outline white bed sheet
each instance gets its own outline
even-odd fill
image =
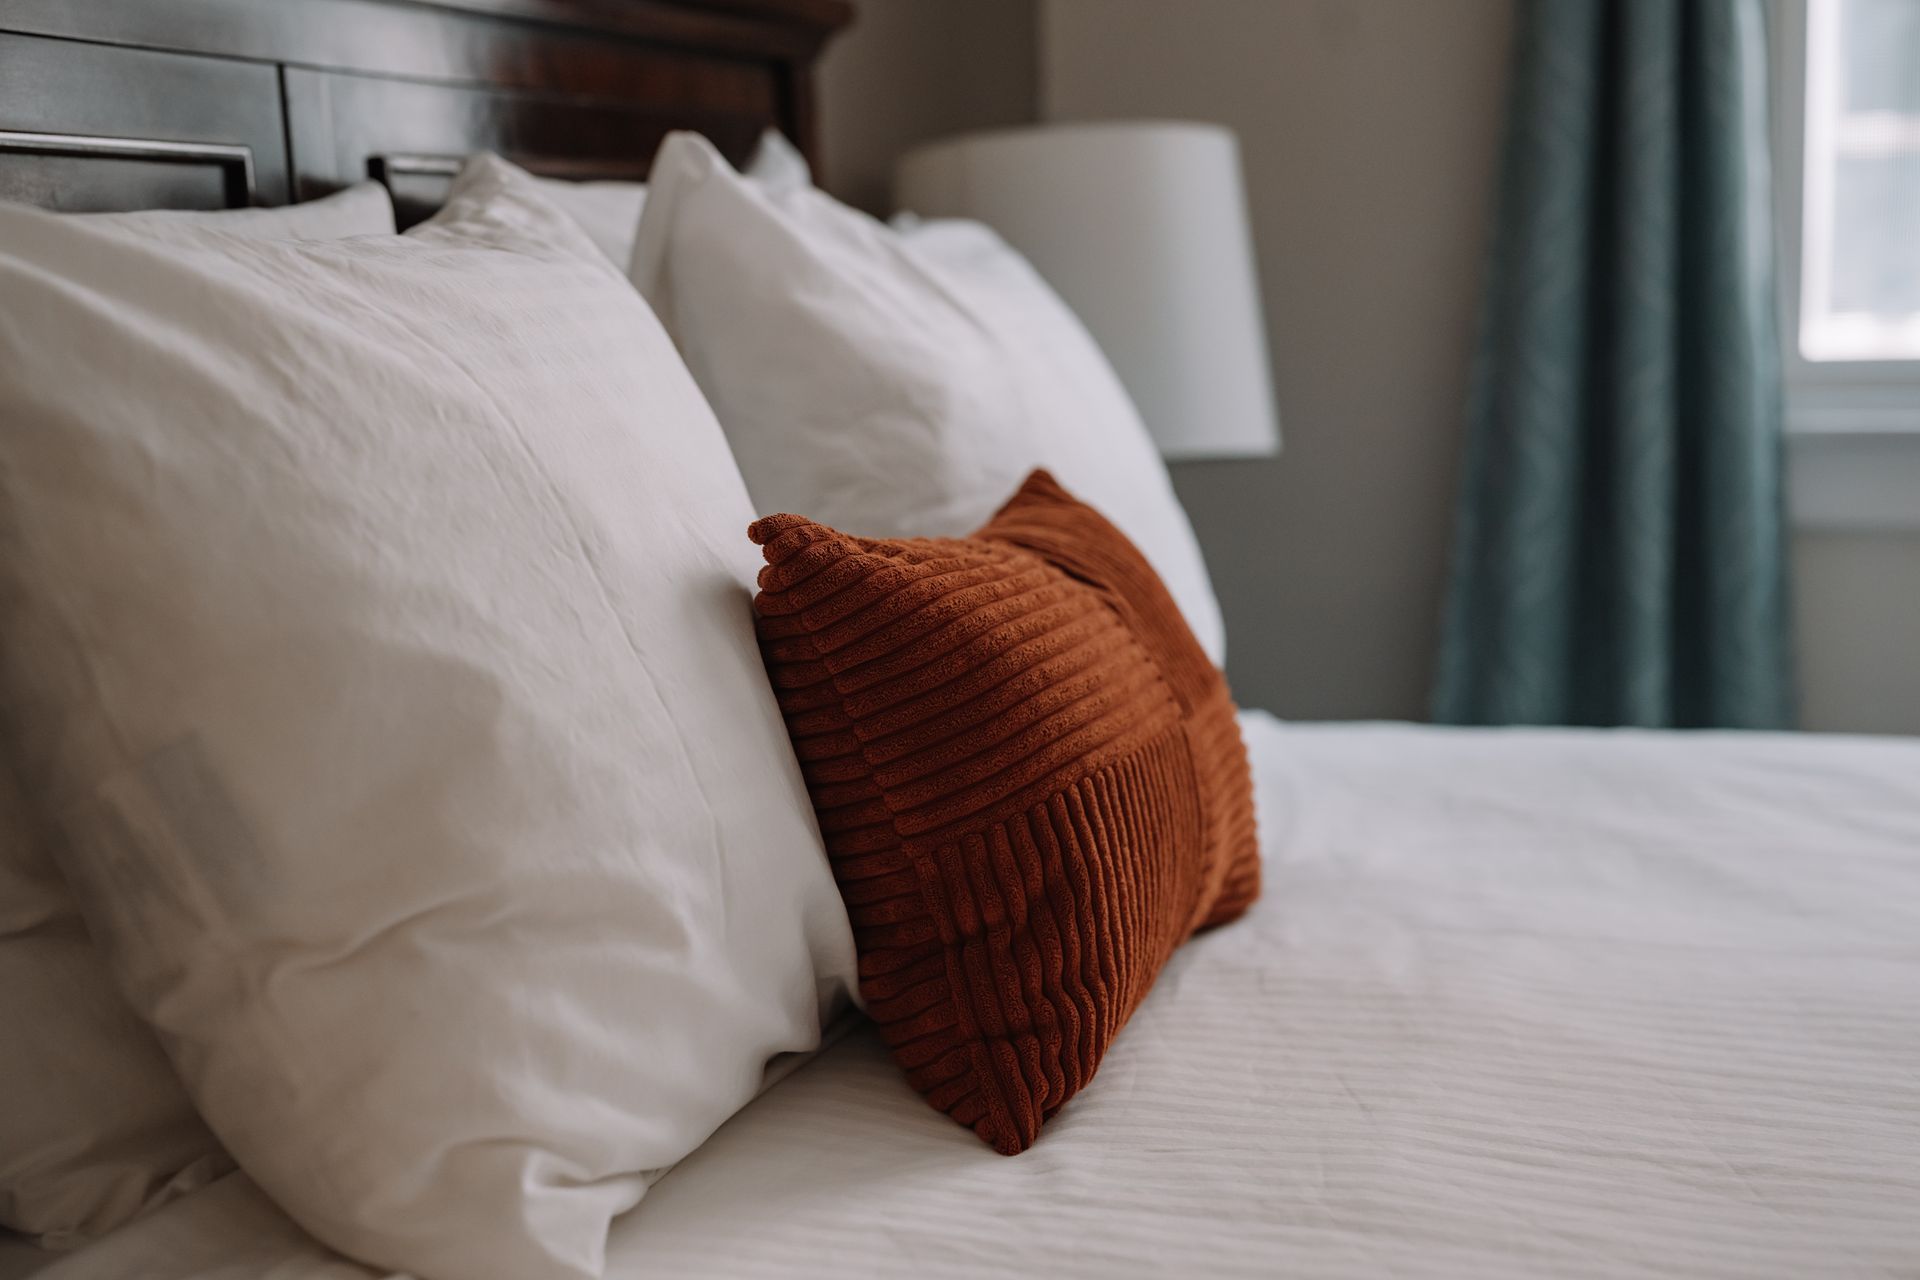
[[[1266,897],[1249,917],[1183,948],[1084,1092],[1022,1157],[998,1157],[910,1093],[869,1031],[856,1031],[737,1116],[614,1228],[607,1274],[620,1277],[1277,1275],[1298,1276],[1920,1276],[1920,743],[1896,740],[1288,725],[1250,714],[1268,868]],[[371,1273],[328,1256],[235,1175],[42,1272],[43,1280],[362,1280]]]

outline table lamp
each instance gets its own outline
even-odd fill
[[[896,170],[896,202],[901,209],[926,217],[966,217],[988,224],[1031,261],[1094,335],[1135,402],[1164,457],[1171,459],[1236,458],[1277,453],[1279,438],[1263,318],[1236,139],[1227,128],[1196,123],[1126,122],[1054,125],[964,135],[920,146],[903,157]]]

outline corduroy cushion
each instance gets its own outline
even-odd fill
[[[854,927],[866,1005],[916,1090],[1004,1154],[1025,1150],[1044,1122],[1083,1086],[1175,947],[1198,929],[1236,918],[1259,892],[1250,773],[1228,689],[1142,556],[1113,526],[1039,470],[971,539],[872,540],[849,536],[797,515],[770,515],[749,529],[766,557],[757,604],[762,647]]]

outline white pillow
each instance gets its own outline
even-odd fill
[[[0,209],[0,509],[0,597],[11,601],[0,713],[25,772],[67,828],[61,864],[133,1007],[159,1028],[201,1111],[243,1166],[310,1231],[347,1254],[431,1280],[531,1280],[599,1275],[606,1224],[754,1093],[771,1056],[810,1048],[854,977],[850,934],[752,635],[750,507],[718,426],[646,305],[522,173],[486,156],[470,163],[442,214],[406,236],[282,244],[174,234],[167,245],[27,210]]]
[[[381,183],[367,181],[317,199],[288,206],[249,208],[214,211],[148,210],[134,212],[66,215],[94,224],[150,231],[169,228],[202,229],[268,239],[338,239],[361,235],[393,234],[396,226],[390,193]]]
[[[1016,252],[978,224],[936,223],[903,234],[847,207],[803,182],[760,186],[742,179],[703,138],[672,134],[655,159],[631,275],[666,325],[723,424],[755,503],[762,512],[793,511],[866,536],[961,535],[972,531],[1009,498],[1028,471],[1041,465],[1120,526],[1152,562],[1216,664],[1223,657],[1223,626],[1197,543],[1152,441],[1110,367],[1077,319]]]
[[[802,152],[783,134],[777,130],[769,128],[763,132],[745,172],[746,176],[770,192],[781,193],[812,186],[811,166]]]
[[[0,771],[0,1029],[0,1226],[38,1238],[48,1248],[68,1248],[105,1233],[232,1168],[231,1162],[200,1119],[154,1036],[113,987],[100,952],[89,939],[71,896],[26,814],[11,771]]]
[[[647,192],[645,183],[610,180],[577,181],[535,177],[541,194],[573,219],[609,260],[624,273],[628,268]],[[810,183],[812,173],[804,155],[777,130],[769,128],[762,133],[745,173],[751,180],[776,187]]]
[[[535,177],[540,194],[570,217],[609,261],[622,271],[626,269],[647,193],[646,183],[624,181],[576,181]]]
[[[190,1102],[149,1028],[140,1023],[117,992],[21,802],[11,771],[0,767],[0,1029],[0,1220],[0,1226],[37,1237],[48,1247],[65,1247],[99,1235],[232,1167]],[[84,225],[161,235],[198,228],[252,237],[324,239],[393,232],[394,218],[386,188],[367,182],[328,197],[296,206],[211,212],[145,211],[135,213],[68,215]],[[10,302],[8,310],[16,324],[32,324],[33,317]]]

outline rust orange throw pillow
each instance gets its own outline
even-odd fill
[[[1083,1086],[1175,947],[1198,929],[1238,917],[1259,892],[1250,771],[1227,688],[1145,560],[1111,524],[1038,471],[973,538],[884,541],[852,537],[796,515],[771,515],[749,529],[766,556],[757,605],[762,647],[853,924],[867,1008],[917,1091],[1002,1153],[1024,1151],[1045,1121]]]

